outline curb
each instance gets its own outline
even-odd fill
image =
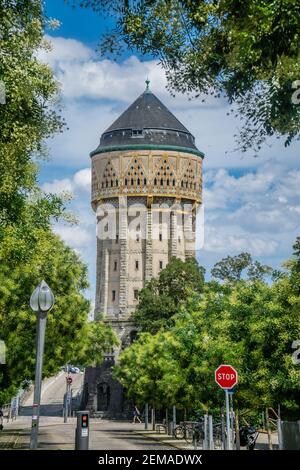
[[[175,440],[170,442],[170,441],[165,439],[161,439],[157,437],[152,435],[150,437],[149,433],[142,431],[132,431],[137,435],[141,435],[157,442],[159,442],[163,444],[168,445],[178,450],[191,450],[191,449],[180,447],[177,445]]]

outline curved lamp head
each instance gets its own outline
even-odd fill
[[[30,306],[32,310],[37,312],[38,311],[46,312],[50,310],[53,306],[55,301],[54,296],[51,290],[45,281],[42,281],[34,291],[31,296],[30,301]]]

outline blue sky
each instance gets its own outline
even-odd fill
[[[76,214],[79,221],[77,227],[60,224],[54,228],[63,239],[76,249],[88,265],[91,285],[88,295],[92,300],[94,295],[95,261],[95,218],[90,206],[90,163],[89,152],[97,146],[101,134],[113,121],[145,88],[145,80],[148,74],[151,81],[151,89],[171,110],[195,136],[197,145],[206,155],[204,162],[204,178],[205,230],[204,247],[197,252],[198,261],[207,268],[223,257],[249,250],[254,258],[277,267],[291,254],[291,245],[299,233],[300,210],[300,143],[296,142],[286,149],[280,141],[270,141],[262,150],[258,158],[233,152],[235,145],[233,136],[239,129],[239,121],[227,115],[228,107],[225,102],[211,98],[204,105],[201,100],[189,101],[182,94],[172,98],[165,88],[166,81],[164,72],[154,60],[133,55],[128,53],[117,62],[102,58],[96,52],[98,40],[110,23],[89,10],[73,9],[62,0],[47,0],[46,5],[47,16],[61,20],[61,27],[55,31],[47,31],[47,38],[52,44],[52,51],[48,53],[40,52],[40,58],[51,65],[60,84],[63,113],[69,129],[48,142],[50,160],[41,164],[40,183],[45,190],[55,192],[68,191],[74,195],[69,208]]]

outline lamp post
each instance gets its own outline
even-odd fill
[[[41,396],[42,374],[43,359],[47,312],[54,306],[54,296],[51,290],[44,280],[42,281],[34,291],[31,296],[30,301],[30,308],[37,313],[37,326],[36,349],[36,361],[35,378],[34,389],[33,408],[31,434],[30,447],[32,449],[37,449],[38,441],[38,434]]]

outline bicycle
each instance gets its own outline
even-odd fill
[[[194,424],[196,423],[190,422],[184,422],[174,428],[173,434],[175,438],[180,440],[185,439],[188,443],[192,443],[193,441],[193,436]]]
[[[221,423],[220,423],[215,423],[213,426],[213,435],[214,449],[219,449],[220,451],[223,447],[222,425]]]
[[[195,448],[198,447],[199,447],[203,448],[203,444],[205,436],[204,431],[204,422],[202,421],[196,422],[193,428],[193,437],[192,441]]]

